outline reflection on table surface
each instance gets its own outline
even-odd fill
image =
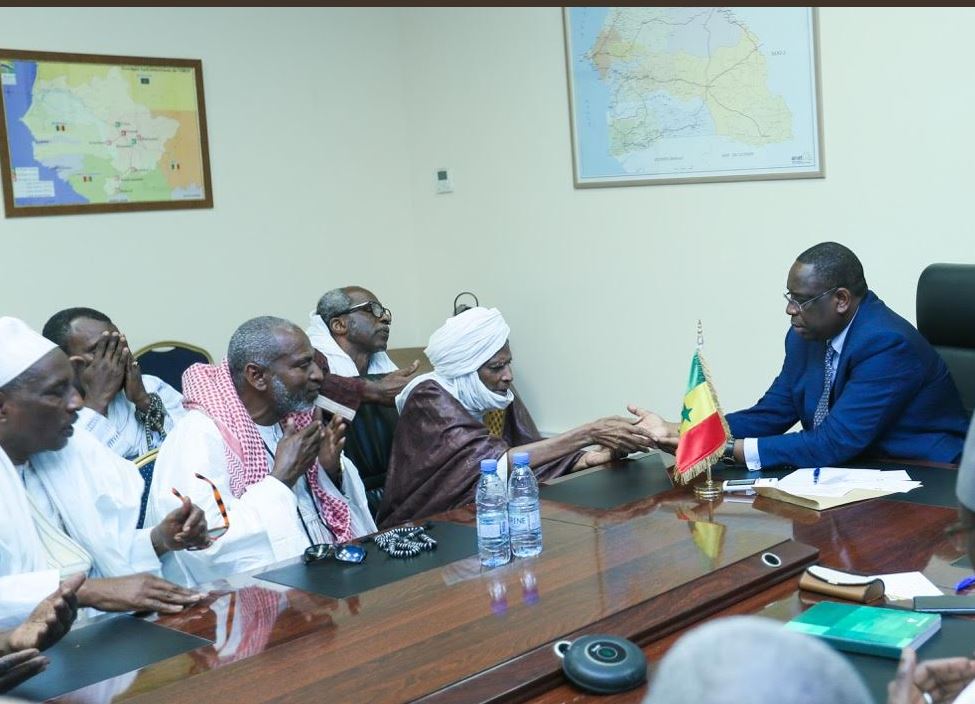
[[[543,500],[544,553],[492,570],[482,570],[475,556],[344,599],[326,598],[241,575],[216,586],[209,599],[177,616],[158,617],[159,624],[211,639],[214,645],[163,661],[116,680],[115,691],[97,700],[170,701],[219,697],[225,701],[321,701],[324,692],[330,701],[488,701],[501,695],[541,702],[588,701],[588,697],[563,682],[549,645],[560,638],[600,631],[618,633],[638,640],[652,660],[658,658],[680,632],[702,618],[720,614],[760,612],[771,605],[798,612],[797,581],[804,566],[816,560],[831,567],[871,573],[921,570],[940,586],[950,585],[967,571],[951,564],[964,550],[943,536],[956,514],[951,509],[880,499],[820,513],[767,499],[736,496],[710,503],[696,500],[687,487],[674,487],[611,509],[595,509]],[[622,695],[593,697],[594,702],[641,701],[645,688]],[[473,509],[464,507],[437,518],[472,524]],[[780,555],[786,564],[777,571],[763,565],[758,556],[767,551]],[[64,697],[63,701],[92,701],[100,684]],[[639,460],[650,471],[662,471],[659,458]],[[373,551],[366,561],[389,558]]]

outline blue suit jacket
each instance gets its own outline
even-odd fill
[[[823,389],[825,342],[804,340],[790,328],[785,340],[785,358],[782,370],[763,397],[752,408],[727,415],[727,420],[734,438],[757,437],[762,466],[789,465],[805,467],[836,465],[862,454],[955,463],[960,458],[968,422],[958,392],[941,357],[910,323],[889,309],[874,293],[868,292],[851,324],[838,363],[828,415],[820,426],[813,430],[813,416]],[[801,421],[803,432],[786,433],[797,421]]]

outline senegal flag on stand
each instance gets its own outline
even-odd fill
[[[676,478],[679,483],[686,483],[712,466],[721,456],[730,432],[719,405],[710,379],[710,375],[698,349],[692,360],[688,389],[684,398],[679,429],[679,442],[676,455]]]

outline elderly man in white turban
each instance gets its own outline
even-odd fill
[[[146,610],[178,611],[202,597],[154,575],[161,569],[159,557],[168,552],[209,543],[203,511],[186,500],[151,529],[135,529],[144,482],[133,464],[111,452],[86,431],[73,427],[83,400],[73,385],[73,369],[64,352],[17,319],[3,316],[0,320],[0,512],[0,627],[8,626],[27,615],[44,595],[54,592],[60,579],[82,572],[92,576],[78,590],[78,604],[108,611]]]
[[[609,461],[615,453],[626,453],[654,446],[651,434],[628,418],[610,417],[599,419],[550,438],[542,439],[525,406],[512,390],[511,352],[508,341],[510,329],[497,309],[474,307],[451,318],[431,336],[425,352],[435,371],[417,377],[397,396],[396,403],[401,415],[394,437],[383,502],[376,520],[381,526],[392,525],[460,506],[473,501],[480,459],[498,459],[500,474],[506,476],[508,452],[530,452],[534,472],[542,480]]]

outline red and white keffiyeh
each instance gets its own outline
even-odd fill
[[[194,364],[185,371],[182,378],[183,390],[183,405],[189,410],[195,409],[204,413],[215,423],[223,439],[231,490],[236,498],[241,497],[249,486],[262,480],[269,474],[264,445],[256,425],[244,406],[234,386],[227,359],[219,365]],[[352,539],[350,508],[347,501],[330,495],[321,486],[318,479],[317,462],[312,462],[306,473],[309,486],[319,508],[320,517],[339,543]],[[293,413],[281,422],[291,420],[299,431],[313,421],[311,412]]]

